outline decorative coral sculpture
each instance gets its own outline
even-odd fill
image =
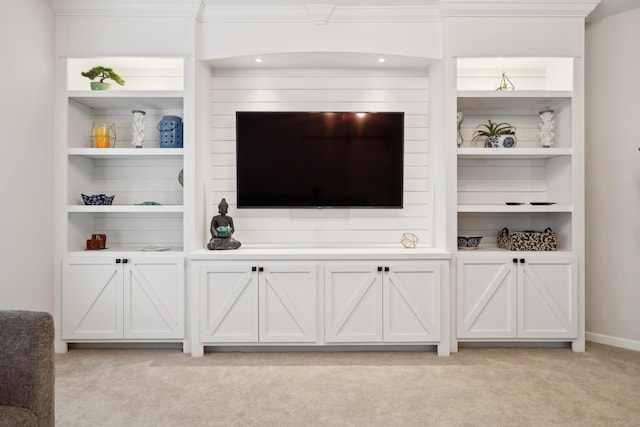
[[[145,117],[146,112],[141,110],[132,110],[133,115],[132,130],[133,128],[131,144],[138,148],[142,148],[145,136],[144,129],[145,131],[144,115]]]
[[[540,142],[543,147],[550,147],[553,143],[554,134],[553,130],[555,122],[553,119],[553,110],[544,110],[539,112],[540,116],[539,131],[539,138]]]

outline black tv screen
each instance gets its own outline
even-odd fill
[[[357,113],[353,112],[236,112],[237,208],[403,208],[403,196],[404,112]]]

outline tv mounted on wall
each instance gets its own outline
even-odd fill
[[[381,112],[371,113],[349,112],[246,112],[236,112],[236,132],[237,208],[403,208],[404,112]]]

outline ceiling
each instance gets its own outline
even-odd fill
[[[634,9],[640,8],[640,0],[601,0],[601,2],[595,9],[587,18],[586,21],[590,22],[612,15],[628,11]]]

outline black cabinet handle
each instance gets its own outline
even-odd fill
[[[259,272],[263,272],[264,270],[264,268],[263,267],[259,267],[258,270]]]
[[[387,266],[385,266],[384,269],[385,272],[389,272],[390,270],[391,269]]]
[[[517,264],[518,260],[517,258],[513,258],[512,261],[514,264]]]
[[[519,262],[522,264],[525,263],[525,259],[523,258],[521,258]]]
[[[383,267],[382,266],[378,266],[377,269],[378,272],[382,272],[383,271]]]
[[[122,260],[118,258],[118,259],[115,260],[116,264],[120,264]]]
[[[127,259],[123,259],[122,262],[126,264],[126,262],[127,264],[129,260]]]
[[[253,266],[251,269],[252,272],[256,272],[257,271],[257,267]]]

